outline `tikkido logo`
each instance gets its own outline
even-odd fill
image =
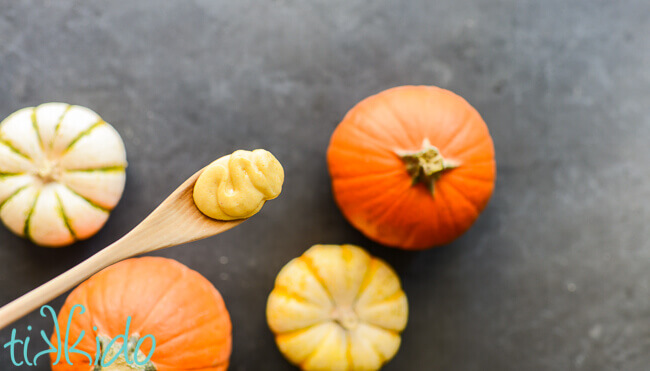
[[[156,345],[154,335],[147,335],[140,337],[136,335],[129,336],[131,317],[127,317],[124,334],[119,335],[111,339],[107,337],[99,335],[95,338],[96,351],[94,360],[89,353],[76,348],[85,335],[85,330],[80,331],[77,339],[71,339],[69,330],[76,310],[80,309],[78,314],[82,315],[87,311],[83,305],[77,304],[72,307],[67,320],[66,333],[62,336],[54,309],[47,304],[40,308],[40,315],[45,318],[51,315],[54,325],[54,331],[56,335],[56,346],[52,343],[44,331],[40,331],[42,339],[49,348],[36,354],[30,362],[28,355],[30,340],[28,335],[24,340],[16,339],[17,329],[12,329],[11,340],[4,344],[4,348],[9,350],[12,363],[17,367],[24,366],[36,366],[39,358],[44,355],[51,354],[52,365],[56,365],[63,360],[69,365],[73,365],[70,356],[74,354],[88,359],[88,365],[104,367],[110,366],[116,361],[120,364],[124,364],[139,369],[147,369],[152,365],[150,360],[154,353]],[[146,339],[152,341],[149,353],[146,357],[139,351]],[[96,334],[99,329],[93,325],[93,329]],[[28,331],[32,331],[32,326],[27,326]],[[22,355],[19,349],[22,344]],[[74,341],[73,346],[69,344]]]

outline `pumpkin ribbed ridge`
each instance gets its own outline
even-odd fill
[[[493,144],[487,126],[479,114],[466,100],[450,91],[430,86],[403,86],[386,90],[361,101],[347,113],[332,135],[327,153],[327,159],[335,201],[348,221],[370,239],[389,246],[414,250],[447,244],[463,234],[476,220],[487,204],[493,191],[496,173]]]
[[[104,225],[110,212],[121,198],[125,181],[126,155],[124,145],[117,131],[94,112],[86,108],[62,103],[49,103],[34,107],[28,107],[15,112],[0,123],[0,209],[0,218],[6,226],[16,234],[30,239],[37,244],[54,247],[67,245],[77,240],[91,237]]]
[[[371,256],[359,247],[351,245],[315,245],[301,256],[288,263],[279,273],[273,290],[268,298],[267,309],[268,324],[275,335],[278,347],[288,360],[304,370],[377,370],[395,355],[401,342],[400,334],[406,325],[408,313],[407,300],[397,276],[385,262]]]
[[[201,371],[227,370],[232,344],[232,326],[229,314],[222,297],[215,287],[201,274],[174,260],[160,257],[143,257],[124,260],[97,273],[74,289],[67,298],[58,315],[58,324],[63,337],[68,330],[70,339],[78,339],[82,330],[86,334],[75,348],[90,355],[93,360],[97,359],[97,339],[103,355],[111,341],[122,335],[115,343],[127,338],[129,355],[135,355],[137,339],[152,335],[156,344],[149,363],[138,368],[132,361],[130,365],[122,359],[106,367],[98,367],[94,370],[115,371],[131,370],[158,371],[184,370]],[[93,368],[87,357],[75,352],[70,355],[73,365],[68,365],[64,360],[52,365],[52,371],[70,371]],[[142,364],[152,349],[152,341],[146,338],[137,350]],[[86,311],[81,315],[77,309],[68,329],[68,319],[70,312],[75,305],[83,305]],[[57,332],[50,337],[53,344],[58,344]],[[129,331],[126,335],[126,322],[130,318]],[[55,363],[56,355],[51,353],[51,361]]]

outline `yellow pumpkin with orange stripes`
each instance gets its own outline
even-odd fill
[[[338,371],[377,370],[395,355],[401,343],[401,333],[406,326],[408,315],[407,299],[397,275],[385,262],[370,255],[360,247],[349,245],[315,245],[299,257],[288,263],[279,273],[267,304],[267,319],[280,350],[288,360],[303,370]]]

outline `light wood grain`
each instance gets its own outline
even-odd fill
[[[110,265],[130,257],[172,246],[194,241],[222,233],[240,224],[245,220],[223,221],[211,219],[200,212],[195,205],[193,199],[193,187],[202,170],[189,178],[166,199],[146,218],[130,232],[120,239],[66,272],[8,304],[0,308],[0,330],[72,288],[102,269]]]

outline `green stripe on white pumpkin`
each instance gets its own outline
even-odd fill
[[[60,162],[63,167],[69,170],[101,168],[118,166],[127,167],[126,154],[123,142],[114,128],[108,125],[101,125],[79,139],[61,158]]]
[[[51,183],[44,186],[35,204],[30,218],[28,219],[26,227],[26,235],[34,242],[41,245],[54,247],[67,245],[75,241],[71,232],[68,228],[64,219],[62,216],[56,192],[56,187],[61,185]]]
[[[126,174],[123,168],[108,168],[112,170],[82,171],[67,171],[62,174],[61,181],[78,194],[104,209],[111,210],[116,206],[121,197],[122,191],[124,188],[126,178]]]
[[[65,151],[72,142],[84,132],[101,120],[100,116],[91,110],[80,106],[71,106],[55,129],[56,134],[53,141],[52,151],[54,155],[59,155]]]
[[[0,139],[13,150],[25,157],[34,161],[38,161],[42,160],[44,156],[37,133],[32,124],[32,116],[33,108],[25,108],[16,112],[3,121],[0,127]]]
[[[80,239],[85,239],[90,237],[106,223],[110,212],[100,208],[64,186],[60,185],[57,189],[57,193],[60,199],[63,211],[67,217],[70,227],[75,235]]]
[[[38,141],[40,152],[42,156],[45,156],[45,147],[41,137],[40,134],[37,123],[36,118],[36,109],[32,109],[31,112],[31,119],[33,131],[35,132]]]
[[[58,204],[58,209],[60,216],[69,232],[74,239],[74,240],[78,240],[73,230],[69,219],[65,213],[61,199],[57,193],[56,195],[55,193]]]
[[[21,237],[25,237],[24,233],[26,221],[36,198],[39,192],[39,187],[33,184],[27,186],[14,194],[9,199],[5,201],[0,209],[0,217],[5,225],[13,232]]]
[[[0,206],[8,199],[17,191],[22,188],[33,183],[35,179],[32,175],[26,174],[19,174],[15,175],[6,175],[0,176]]]
[[[94,235],[105,223],[111,210],[115,207],[121,197],[125,183],[126,154],[122,140],[113,127],[88,108],[60,103],[47,103],[34,108],[26,108],[16,112],[0,123],[0,217],[6,226],[15,233],[29,238],[38,244],[46,246],[62,246]]]
[[[31,219],[32,216],[36,205],[39,199],[42,189],[37,189],[37,192],[27,214],[27,217],[24,224],[23,234],[29,239],[32,240],[32,239],[29,232],[30,232],[29,228]]]
[[[82,132],[77,135],[67,146],[64,151],[64,153],[68,152],[79,140],[88,135],[96,128],[100,126],[105,124],[105,122],[101,119],[98,120],[98,121]]]
[[[53,151],[54,143],[54,139],[56,138],[63,121],[68,113],[72,110],[74,106],[70,105],[68,105],[56,124],[55,125],[54,130],[54,134],[52,138],[52,141],[50,145],[50,151]]]
[[[20,152],[9,143],[0,139],[0,173],[19,173],[33,171],[36,169],[30,158]]]
[[[19,194],[21,192],[31,186],[28,183],[27,185],[17,188],[16,190],[12,192],[1,202],[0,203],[0,212],[4,206],[13,198]]]
[[[65,114],[71,106],[65,103],[48,103],[37,106],[34,110],[34,119],[42,142],[46,152],[49,152],[52,146],[56,127],[62,120]]]

